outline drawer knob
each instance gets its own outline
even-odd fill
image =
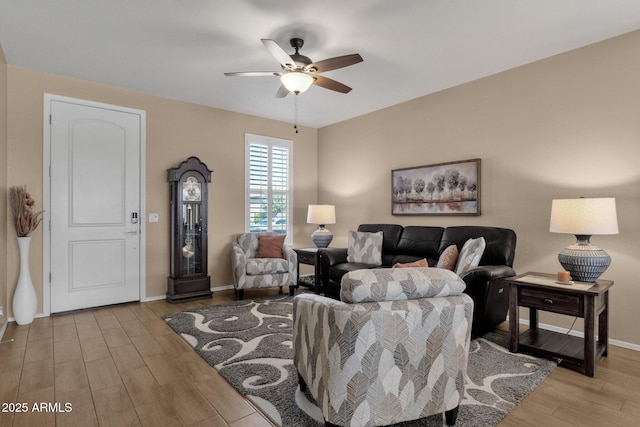
[[[553,304],[553,300],[549,298],[545,298],[544,301],[545,303],[549,304]]]

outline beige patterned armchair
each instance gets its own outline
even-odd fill
[[[464,392],[474,300],[462,293],[466,284],[451,271],[434,268],[414,268],[394,269],[353,270],[342,278],[340,301],[312,294],[301,294],[294,297],[293,325],[294,363],[298,371],[301,390],[308,388],[321,410],[327,425],[350,426],[377,426],[418,419],[444,412],[447,425],[454,425]]]
[[[243,233],[238,235],[236,241],[232,245],[232,267],[235,289],[238,295],[239,299],[243,299],[245,289],[271,287],[278,287],[289,286],[289,293],[293,296],[297,283],[297,253],[285,243],[280,258],[257,258],[260,236],[277,236],[277,233]]]

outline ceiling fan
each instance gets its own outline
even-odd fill
[[[278,61],[282,67],[282,71],[226,72],[225,76],[279,76],[282,84],[276,93],[276,97],[283,98],[290,92],[297,94],[304,92],[313,84],[324,88],[342,93],[348,93],[351,88],[339,82],[320,75],[319,73],[349,66],[364,61],[360,54],[353,54],[335,57],[315,62],[306,56],[300,54],[299,49],[304,45],[304,40],[300,38],[291,38],[290,43],[296,52],[290,56],[278,43],[270,39],[260,39],[267,49]]]

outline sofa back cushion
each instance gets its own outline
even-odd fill
[[[454,227],[447,227],[444,231],[440,244],[439,253],[443,251],[450,245],[455,244],[460,251],[468,239],[482,237],[485,239],[486,246],[480,261],[480,265],[502,265],[513,266],[516,243],[516,235],[513,230],[504,228],[479,226],[458,226]]]
[[[352,271],[344,275],[341,282],[340,298],[343,302],[352,303],[388,301],[422,298],[441,297],[461,294],[465,288],[465,282],[452,271],[434,268],[407,268],[403,269],[385,268],[367,269]]]
[[[426,257],[429,265],[434,266],[438,259],[439,255],[438,251],[442,235],[444,231],[444,227],[420,226],[406,226],[403,230],[396,248],[394,261],[393,264],[398,263],[405,263],[415,261]]]
[[[377,232],[382,231],[383,235],[382,258],[382,266],[389,266],[393,265],[394,258],[399,240],[403,230],[403,226],[392,224],[361,224],[356,231],[363,232]]]

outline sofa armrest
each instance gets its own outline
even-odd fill
[[[461,275],[462,278],[468,286],[472,283],[477,282],[486,282],[498,279],[503,279],[509,277],[515,276],[516,274],[515,270],[509,266],[503,265],[498,266],[494,265],[486,265],[484,266],[479,266],[468,271]]]
[[[286,243],[283,247],[283,257],[287,260],[289,268],[288,271],[290,276],[289,279],[289,286],[297,286],[298,270],[297,253],[289,246]]]
[[[326,263],[327,266],[332,266],[338,264],[347,262],[347,248],[323,248],[321,251],[321,262]]]
[[[338,264],[347,263],[347,248],[324,248],[320,250],[319,258],[321,275],[322,287],[324,289],[325,295],[329,287],[331,267]]]
[[[481,265],[468,271],[459,277],[468,285],[471,283],[480,281],[485,282],[489,282],[492,280],[503,279],[517,275],[514,269],[506,265]]]
[[[467,286],[465,292],[473,298],[475,304],[474,309],[474,317],[472,333],[472,339],[481,336],[485,333],[492,330],[506,319],[509,305],[509,287],[506,282],[506,279],[516,275],[515,271],[511,267],[504,265],[485,265],[474,268],[461,276]]]
[[[246,280],[246,255],[243,249],[239,244],[234,242],[232,245],[232,269],[234,281],[234,285],[236,289],[240,289],[244,287]]]

